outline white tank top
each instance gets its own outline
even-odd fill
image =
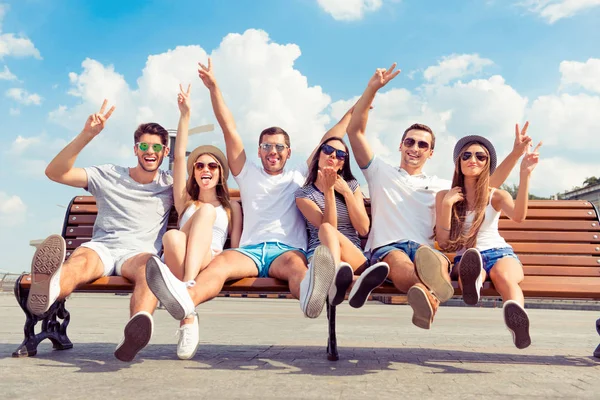
[[[215,207],[216,215],[215,223],[214,223],[212,231],[212,237],[211,248],[214,256],[222,251],[228,235],[228,226],[229,222],[226,210],[221,206]],[[184,212],[180,219],[179,226],[180,230],[198,209],[197,203],[192,203]]]
[[[492,189],[489,196],[489,202],[485,210],[485,216],[477,235],[475,248],[480,252],[495,248],[511,247],[500,235],[498,231],[498,224],[501,213],[493,208],[492,203],[493,194],[496,189]],[[470,229],[474,216],[473,211],[469,211],[465,217],[464,232],[466,232]],[[457,255],[462,255],[466,249],[462,249],[457,252]]]

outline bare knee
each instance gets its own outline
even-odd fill
[[[216,211],[215,207],[211,204],[206,203],[195,213],[198,217],[212,218],[216,218]]]
[[[333,227],[330,223],[323,223],[320,225],[319,232],[319,236],[321,239],[322,235],[327,236],[333,236],[337,235],[337,229]]]
[[[496,286],[512,286],[517,285],[523,281],[524,277],[522,268],[509,268],[511,269],[503,268],[498,268],[494,267],[490,272],[490,277]]]
[[[185,246],[187,238],[185,234],[181,230],[171,229],[164,234],[162,241],[163,241],[163,245],[165,249],[171,249],[176,248],[180,246]]]

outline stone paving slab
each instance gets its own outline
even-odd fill
[[[0,294],[0,398],[47,399],[51,397],[75,399],[111,399],[149,396],[154,399],[188,396],[204,399],[256,398],[265,399],[315,399],[414,398],[600,398],[600,361],[590,356],[600,341],[594,322],[600,315],[595,311],[529,310],[533,345],[524,351],[516,349],[504,325],[500,309],[464,307],[441,307],[431,331],[420,330],[410,323],[411,307],[370,303],[357,311],[344,304],[338,308],[338,341],[340,361],[330,363],[326,358],[327,323],[325,313],[315,321],[302,317],[297,301],[262,299],[216,299],[198,308],[201,324],[201,347],[193,360],[181,361],[175,355],[177,323],[163,310],[156,311],[154,338],[132,363],[122,363],[112,356],[128,317],[128,296],[76,294],[66,302],[72,317],[68,332],[75,348],[64,351],[53,351],[49,342],[41,345],[35,358],[13,359],[11,354],[21,342],[24,317],[12,296]]]

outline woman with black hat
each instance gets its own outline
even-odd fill
[[[174,275],[190,286],[195,285],[195,279],[217,254],[223,251],[223,247],[228,236],[232,247],[238,247],[242,229],[242,215],[239,203],[230,201],[227,180],[230,173],[226,157],[220,149],[211,145],[200,146],[193,150],[187,159],[187,169],[185,159],[190,113],[190,86],[185,92],[180,84],[180,92],[178,96],[178,105],[181,113],[180,117],[174,154],[173,180],[174,203],[179,217],[178,230],[168,230],[163,237],[164,261]],[[188,359],[193,357],[197,349],[199,338],[197,314],[181,321],[177,354],[180,359]],[[163,262],[155,257],[148,262]]]
[[[511,247],[498,233],[498,223],[501,211],[516,223],[525,220],[528,206],[529,182],[531,173],[539,161],[538,151],[541,143],[531,152],[527,149],[520,166],[520,183],[517,197],[514,201],[509,193],[489,186],[489,179],[496,167],[496,152],[490,141],[483,137],[474,134],[460,139],[454,149],[455,169],[451,189],[438,192],[436,199],[436,220],[435,235],[439,246],[446,251],[457,251],[453,265],[458,266],[459,283],[462,289],[465,304],[474,305],[478,303],[483,282],[488,275],[504,301],[504,317],[506,325],[513,335],[513,340],[517,348],[524,349],[532,343],[529,334],[529,319],[524,307],[524,296],[519,284],[524,278],[522,265]]]

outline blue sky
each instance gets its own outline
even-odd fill
[[[543,140],[542,161],[532,180],[532,192],[546,196],[579,185],[586,176],[600,176],[600,140],[593,139],[600,128],[597,116],[600,109],[600,0],[466,0],[462,1],[368,0],[148,1],[0,0],[0,132],[3,142],[0,157],[0,270],[26,271],[33,251],[27,242],[60,231],[66,203],[81,191],[50,182],[42,173],[46,165],[59,150],[79,132],[87,115],[98,110],[103,98],[118,106],[101,137],[90,144],[78,159],[77,166],[111,162],[133,166],[132,135],[137,123],[152,120],[173,128],[178,118],[175,96],[178,82],[193,83],[193,124],[215,123],[208,97],[195,72],[195,63],[212,54],[217,76],[247,146],[255,147],[258,132],[265,126],[280,125],[291,134],[295,162],[300,162],[322,134],[359,96],[374,70],[396,61],[403,72],[377,97],[370,121],[369,139],[378,154],[396,164],[399,135],[412,121],[430,124],[438,134],[438,147],[427,171],[448,178],[451,170],[450,152],[457,139],[466,134],[478,133],[492,138],[501,157],[510,150],[514,124],[529,119],[534,140]],[[192,138],[190,148],[207,142],[223,145],[219,130]]]

